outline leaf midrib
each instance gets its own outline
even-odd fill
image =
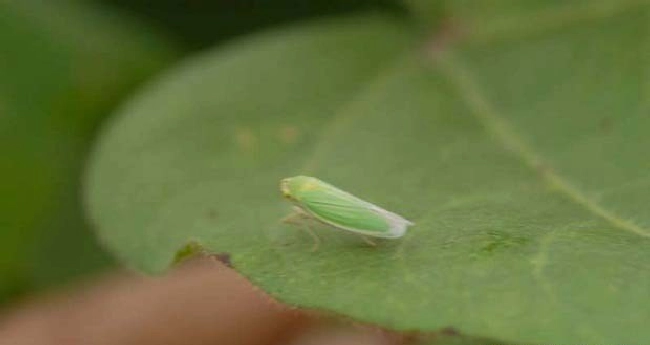
[[[606,221],[616,228],[633,233],[646,238],[650,238],[650,231],[634,223],[619,216],[588,197],[568,180],[560,175],[519,135],[513,125],[500,115],[484,95],[479,86],[473,79],[470,73],[453,54],[447,53],[437,59],[437,67],[450,81],[457,90],[461,97],[467,104],[476,118],[484,127],[490,133],[502,144],[505,149],[513,153],[529,168],[551,188],[595,216]]]

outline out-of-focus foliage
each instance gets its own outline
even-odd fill
[[[210,46],[216,42],[234,36],[297,19],[327,15],[339,14],[345,12],[376,9],[389,10],[395,12],[404,12],[401,0],[239,0],[235,1],[229,0],[166,0],[156,1],[154,6],[150,0],[93,0],[118,5],[133,11],[166,29],[188,47],[193,49]]]
[[[80,176],[88,148],[98,123],[134,85],[158,70],[171,60],[173,48],[147,28],[110,9],[63,2],[22,0],[0,2],[0,136],[0,178],[0,296],[0,300],[12,294],[63,280],[110,263],[109,259],[96,244],[83,220],[80,199]]]

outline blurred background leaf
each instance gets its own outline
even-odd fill
[[[62,2],[30,1],[2,1],[0,6],[0,129],[3,142],[0,151],[2,158],[2,210],[0,236],[0,301],[9,295],[67,280],[72,277],[110,264],[111,260],[97,245],[83,220],[80,199],[80,176],[86,155],[97,124],[133,86],[160,69],[173,59],[174,50],[168,42],[128,17],[108,9]]]

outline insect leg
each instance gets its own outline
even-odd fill
[[[377,243],[373,241],[368,237],[364,235],[361,235],[361,237],[365,243],[373,247],[376,247],[377,245]]]
[[[294,206],[291,213],[284,217],[281,221],[281,222],[291,224],[299,224],[302,220],[306,219],[311,218],[305,211],[300,208],[296,206]]]
[[[300,223],[302,216],[302,215],[298,213],[293,212],[281,219],[282,224],[283,223],[292,224],[296,225]]]
[[[311,217],[301,209],[296,207],[292,213],[282,219],[282,222],[298,226],[302,230],[306,231],[312,238],[314,243],[311,250],[313,253],[317,250],[320,244],[320,239],[310,226],[309,222],[311,219]]]
[[[320,245],[321,240],[320,239],[316,233],[313,230],[310,225],[306,222],[304,223],[306,227],[304,228],[311,236],[313,240],[313,245],[311,249],[311,252],[316,252]]]

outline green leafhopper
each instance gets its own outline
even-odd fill
[[[351,194],[313,177],[303,176],[297,176],[283,179],[280,184],[280,189],[284,197],[291,201],[295,206],[296,213],[287,217],[284,221],[291,222],[297,216],[312,219],[341,230],[345,230],[362,235],[387,239],[397,239],[404,235],[408,226],[415,225],[401,216],[366,201],[360,199]],[[312,233],[316,240],[316,246],[318,242],[317,237]]]

